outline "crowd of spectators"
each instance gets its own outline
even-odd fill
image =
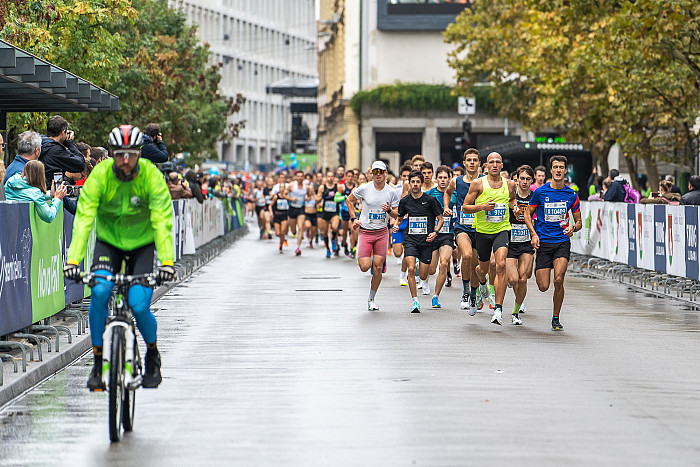
[[[637,191],[625,178],[621,176],[617,169],[611,169],[606,177],[598,176],[595,168],[588,181],[588,201],[620,202],[650,204],[689,205],[700,205],[700,176],[696,175],[689,176],[687,190],[683,196],[681,189],[675,184],[673,175],[666,175],[663,180],[659,180],[659,191],[653,191],[649,188],[647,178],[641,178],[642,192]]]

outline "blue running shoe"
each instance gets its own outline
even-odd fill
[[[331,256],[331,251],[327,249],[326,256],[326,258],[330,258]]]
[[[441,306],[438,300],[438,298],[437,296],[433,296],[432,299],[432,308],[441,308]]]
[[[335,252],[338,248],[337,244],[335,240],[332,240],[332,250]]]

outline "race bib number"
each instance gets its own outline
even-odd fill
[[[526,225],[522,224],[511,224],[511,236],[510,243],[522,243],[531,241],[531,235],[529,230]]]
[[[545,221],[550,222],[557,222],[561,223],[566,221],[566,217],[568,209],[565,200],[560,202],[545,202],[544,207]]]
[[[386,226],[387,222],[387,213],[380,209],[370,209],[368,213],[369,223],[373,225]]]
[[[265,195],[265,203],[269,205],[271,202],[271,198],[268,194],[266,197]]]
[[[440,230],[439,233],[450,233],[450,229],[452,217],[450,216],[443,216],[443,225]]]
[[[459,223],[462,225],[469,226],[469,227],[473,226],[475,215],[474,213],[467,214],[460,210],[460,214]]]
[[[421,217],[411,217],[409,220],[409,234],[423,235],[428,233],[427,230],[427,216]]]
[[[277,202],[277,210],[287,210],[289,209],[289,205],[288,200],[284,199],[278,199]]]
[[[297,199],[297,201],[292,202],[291,205],[292,207],[297,208],[302,208],[304,203],[303,199]]]
[[[485,211],[485,218],[486,222],[495,223],[504,222],[507,209],[507,207],[505,204],[496,204],[494,209],[491,211]]]
[[[327,212],[337,212],[337,203],[334,202],[336,201],[325,201],[324,206],[324,211]]]

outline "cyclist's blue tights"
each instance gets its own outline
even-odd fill
[[[147,344],[152,344],[156,341],[157,331],[157,320],[150,310],[150,306],[153,289],[139,285],[135,285],[129,288],[129,305],[135,318],[137,326]],[[105,321],[109,313],[108,306],[114,283],[103,279],[97,279],[97,283],[92,290],[92,296],[89,309],[89,322],[92,346],[102,346]],[[105,275],[110,275],[110,271],[98,270],[94,273]]]

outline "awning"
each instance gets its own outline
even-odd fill
[[[0,112],[75,112],[98,111],[119,111],[119,98],[87,81],[0,39]]]
[[[265,87],[268,94],[279,94],[287,96],[304,97],[316,97],[319,84],[319,79],[297,78],[286,77]]]

